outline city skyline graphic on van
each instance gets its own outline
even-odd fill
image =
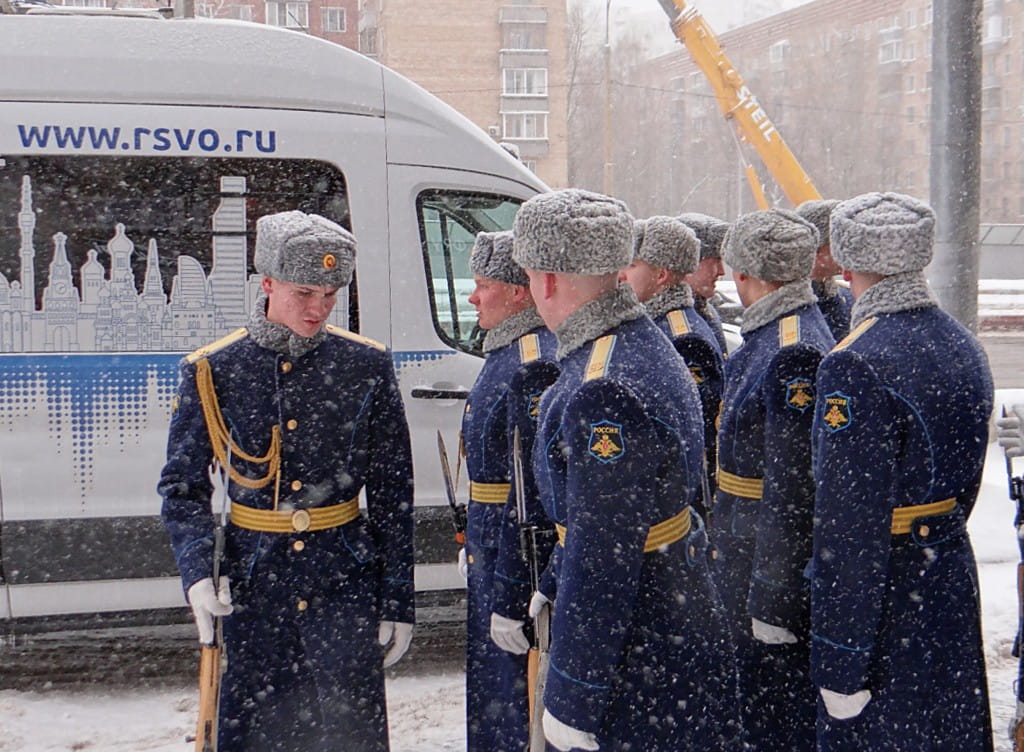
[[[111,188],[126,183],[126,174],[116,175],[109,185],[94,185],[90,197],[74,187],[87,184],[87,170],[67,178],[68,169],[14,176],[1,196],[0,245],[0,418],[5,429],[0,436],[0,487],[19,486],[19,494],[6,494],[5,515],[19,516],[13,498],[64,498],[62,516],[124,513],[113,504],[129,486],[157,502],[153,485],[162,460],[167,424],[181,356],[244,324],[260,287],[260,276],[249,272],[247,224],[253,211],[302,204],[273,184],[273,202],[250,202],[248,178],[240,175],[199,173],[207,185],[198,189],[196,180],[162,191],[190,197],[205,190],[202,217],[188,217],[189,228],[179,233],[132,232],[136,223],[147,229],[183,226],[185,220],[154,215],[153,205],[161,205],[159,171],[146,176],[145,183],[127,191],[131,200],[111,194]],[[43,222],[52,233],[46,243],[36,237]],[[124,473],[124,455],[134,457],[131,473]],[[82,238],[94,238],[106,226],[102,241],[82,242]],[[146,238],[143,252],[132,236]],[[165,243],[179,252],[160,253]],[[110,224],[110,206],[120,207]]]

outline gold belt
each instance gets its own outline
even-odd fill
[[[356,519],[359,515],[358,496],[346,502],[326,507],[289,510],[268,510],[256,509],[233,502],[231,504],[231,522],[236,526],[250,530],[273,533],[286,533],[323,530],[343,525]]]
[[[661,547],[676,542],[688,534],[691,528],[691,507],[686,507],[682,512],[650,528],[644,546],[644,553],[650,553],[657,550]],[[558,543],[564,547],[566,535],[566,526],[555,524],[558,539]]]
[[[482,503],[495,504],[506,502],[511,489],[511,483],[479,483],[471,481],[469,491],[471,501]]]
[[[761,499],[763,495],[763,478],[746,478],[725,471],[719,468],[717,474],[717,484],[719,489],[736,496],[751,499]]]
[[[944,500],[927,504],[901,507],[895,508],[892,514],[891,533],[895,535],[910,533],[915,519],[922,517],[943,514],[953,511],[957,506],[956,498],[949,498]]]

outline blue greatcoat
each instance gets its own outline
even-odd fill
[[[695,309],[708,325],[719,345],[720,350],[723,354],[727,352],[727,342],[725,336],[721,317],[714,305],[709,300],[699,296],[695,296],[696,300],[695,305]]]
[[[810,440],[816,395],[815,374],[821,360],[834,343],[817,306],[808,303],[744,334],[744,343],[726,361],[726,388],[720,417],[718,490],[711,535],[716,547],[715,574],[737,646],[744,725],[752,750],[805,750],[813,748],[815,693],[808,675],[809,645],[809,585],[803,574],[810,557],[814,496]],[[799,641],[795,644],[768,645],[753,638],[751,618],[791,630]]]
[[[511,483],[511,454],[513,429],[518,426],[526,471],[542,393],[558,374],[554,361],[554,335],[540,327],[489,353],[467,401],[462,427],[468,474],[471,482],[466,545],[468,574],[466,701],[467,748],[470,752],[515,751],[527,749],[529,729],[526,656],[508,653],[490,640],[490,618],[492,611],[526,622],[531,589],[529,573],[521,553],[513,487]],[[551,523],[544,518],[530,474],[524,484],[533,520],[551,531]],[[542,568],[554,539],[548,533],[546,551],[542,553]]]
[[[849,332],[851,312],[854,302],[853,294],[848,286],[831,281],[829,285],[814,283],[814,290],[818,298],[818,306],[834,338],[837,342],[846,337]]]
[[[942,310],[932,306],[867,318],[824,360],[819,373],[819,401],[814,430],[817,491],[812,588],[812,679],[817,686],[848,694],[867,687],[873,696],[862,713],[850,721],[835,721],[819,708],[819,750],[945,750],[963,752],[992,749],[975,561],[966,526],[981,480],[993,394],[988,362],[976,339]]]
[[[688,368],[697,387],[703,418],[705,453],[709,482],[709,493],[714,493],[717,460],[716,455],[717,417],[723,394],[724,384],[724,363],[721,348],[710,327],[691,305],[670,310],[652,318],[670,340]],[[695,507],[707,522],[709,516],[711,499],[705,500],[700,492]]]
[[[540,428],[534,447],[534,468],[545,509],[560,528],[564,543],[556,546],[541,588],[546,595],[554,597],[551,663],[543,702],[555,717],[572,727],[595,733],[602,750],[728,750],[738,744],[738,714],[733,649],[707,565],[705,533],[698,517],[687,514],[700,486],[702,439],[696,388],[668,341],[637,304],[635,312],[610,317],[560,360],[561,374],[542,399]],[[580,317],[612,296],[634,297],[631,289],[622,288],[572,314]]]
[[[208,361],[221,412],[236,447],[258,458],[267,453],[273,426],[280,427],[280,480],[252,490],[232,481],[228,492],[233,503],[260,510],[279,509],[311,509],[351,500],[365,490],[367,507],[356,519],[331,529],[300,532],[264,533],[228,524],[222,571],[230,577],[235,610],[223,620],[227,667],[222,684],[219,730],[220,752],[364,750],[388,750],[382,650],[376,639],[380,620],[414,621],[412,479],[408,429],[391,359],[383,346],[331,327],[321,344],[296,359],[260,346],[243,329],[185,359],[170,425],[167,460],[159,484],[165,521],[185,589],[212,574],[211,443],[196,387],[197,361]],[[267,464],[241,461],[236,454],[231,464],[246,477],[259,478],[267,474]]]

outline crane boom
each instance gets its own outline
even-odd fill
[[[734,124],[741,142],[750,144],[794,207],[804,201],[822,198],[812,181],[793,154],[759,102],[747,86],[720,46],[715,35],[699,12],[684,0],[658,0],[669,18],[676,37],[686,46],[695,62],[710,83],[724,117]],[[747,164],[745,171],[760,208],[767,208],[767,204],[753,168]]]

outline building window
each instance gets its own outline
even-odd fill
[[[906,61],[912,61],[916,59],[916,46],[914,42],[909,42],[904,46],[903,59]]]
[[[503,114],[503,138],[508,139],[547,139],[547,122],[548,112],[511,112]]]
[[[879,63],[887,63],[901,60],[901,40],[893,40],[891,41],[883,42],[880,47],[879,58]]]
[[[545,25],[535,25],[533,26],[523,26],[508,28],[505,32],[504,43],[505,49],[522,50],[528,50],[545,49]]]
[[[309,2],[266,2],[266,16],[268,25],[305,30],[309,29]]]
[[[910,93],[915,91],[915,79],[914,75],[907,75],[905,78],[905,92]]]
[[[253,19],[253,5],[232,5],[227,7],[228,18],[251,22]]]
[[[771,45],[769,49],[769,60],[773,63],[780,63],[790,56],[790,43],[786,40],[782,40]]]
[[[907,28],[915,28],[917,25],[917,8],[911,8],[906,11],[906,24]]]
[[[914,124],[915,120],[915,107],[906,107],[906,120],[907,124]]]
[[[531,69],[504,69],[504,82],[503,95],[525,95],[544,96],[548,95],[547,79],[548,70],[543,68]]]
[[[323,7],[321,11],[322,31],[326,33],[331,32],[336,32],[338,33],[346,31],[346,9],[342,7]]]
[[[1013,17],[1008,16],[1004,18],[1003,29],[1003,34],[1004,38],[1009,38],[1013,36]]]
[[[106,0],[63,0],[63,5],[66,7],[102,8],[107,8]]]
[[[377,37],[376,28],[372,28],[360,32],[359,39],[359,51],[363,54],[369,56],[375,56],[377,53]]]
[[[933,12],[932,5],[930,4],[926,6],[925,13],[925,19],[923,25],[928,26],[932,25],[933,16]]]
[[[536,173],[537,164],[536,160],[523,160],[523,163],[531,172]]]

